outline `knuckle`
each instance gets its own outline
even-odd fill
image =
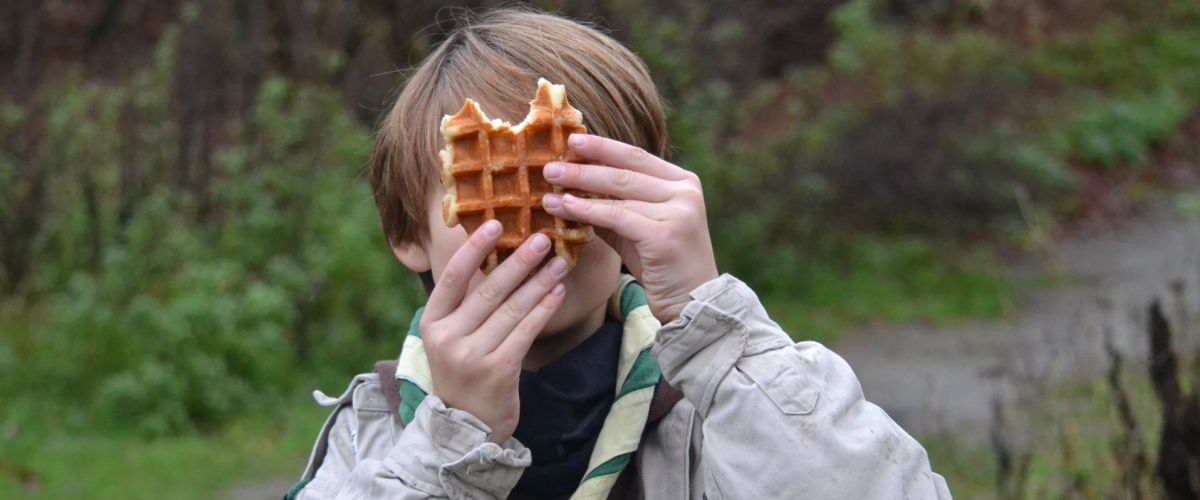
[[[633,173],[629,170],[614,168],[610,173],[610,180],[612,184],[618,187],[626,187],[633,183]]]
[[[703,212],[704,202],[704,198],[703,193],[698,186],[685,185],[678,192],[676,196],[681,202],[680,205],[690,213],[699,212]]]
[[[669,216],[667,220],[686,220],[690,219],[692,215],[691,210],[686,204],[678,203],[668,205],[666,211]]]
[[[494,372],[495,368],[494,356],[490,355],[486,355],[474,364],[479,373],[485,375]],[[482,383],[486,384],[491,381],[491,377],[484,376]]]
[[[510,300],[502,304],[500,308],[500,313],[506,318],[514,321],[519,320],[524,316],[523,307],[514,300]]]
[[[481,298],[488,302],[498,301],[501,297],[501,291],[492,279],[484,282],[477,287],[476,292]]]
[[[564,205],[564,207],[568,212],[573,214],[588,215],[592,214],[596,208],[595,200],[585,198],[577,197],[577,201],[574,204]]]
[[[639,147],[630,146],[626,152],[627,159],[630,163],[639,164],[648,161],[651,154]]]
[[[486,369],[494,373],[499,372],[503,373],[515,371],[519,367],[519,363],[512,356],[502,355],[492,355],[485,358],[481,363],[486,366]]]
[[[443,283],[450,284],[459,284],[463,278],[463,273],[454,266],[448,266],[443,270],[441,280]]]
[[[432,352],[436,352],[442,350],[444,342],[444,336],[434,329],[422,329],[422,342],[426,350]]]
[[[613,202],[606,205],[607,217],[614,220],[618,220],[625,215],[625,207],[623,206],[624,202],[621,200],[614,200]]]
[[[443,339],[432,336],[428,338],[423,338],[423,346],[426,352],[432,357],[436,357],[439,359],[443,359],[448,350],[446,343]]]
[[[467,371],[472,370],[476,366],[474,353],[469,349],[464,347],[454,350],[450,355],[450,361],[455,368],[460,371]]]

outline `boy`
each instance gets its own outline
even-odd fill
[[[944,479],[931,471],[924,449],[877,407],[865,401],[853,372],[843,360],[816,342],[793,343],[768,316],[753,292],[734,277],[719,275],[710,242],[700,181],[695,175],[664,160],[668,149],[661,103],[643,63],[623,46],[593,29],[547,14],[502,9],[460,27],[418,67],[380,128],[370,175],[385,232],[399,262],[421,275],[431,295],[409,331],[398,367],[358,377],[341,398],[317,397],[336,409],[321,433],[304,477],[288,496],[303,498],[949,498]],[[542,203],[550,214],[594,225],[598,236],[582,248],[574,270],[558,256],[544,263],[551,244],[543,234],[528,238],[515,254],[486,276],[477,270],[502,231],[497,220],[470,234],[442,223],[438,123],[470,97],[496,116],[521,117],[539,76],[566,86],[571,103],[583,112],[590,135],[571,135],[568,146],[595,165],[552,163],[543,170],[549,183],[609,196],[604,200],[547,194]],[[623,264],[637,282],[620,274]]]

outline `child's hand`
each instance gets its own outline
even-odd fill
[[[471,413],[492,428],[491,440],[499,445],[514,433],[519,417],[518,385],[523,358],[547,322],[563,301],[565,289],[561,282],[569,266],[561,258],[555,257],[532,278],[526,279],[550,249],[550,239],[539,233],[529,238],[523,245],[468,293],[469,283],[498,240],[501,230],[500,222],[494,220],[483,224],[449,260],[429,299],[419,325],[432,376],[433,391],[447,406]]]
[[[543,200],[544,208],[553,215],[594,225],[601,237],[620,254],[625,264],[645,288],[651,311],[663,324],[673,320],[689,301],[689,293],[698,286],[718,276],[708,229],[700,180],[696,175],[634,146],[595,136],[574,134],[567,140],[571,148],[583,157],[606,166],[551,163],[544,168],[545,179],[556,185],[612,196],[614,200],[590,200],[567,195],[547,194]]]

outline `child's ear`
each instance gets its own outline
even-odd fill
[[[419,273],[431,271],[431,263],[428,252],[423,245],[413,242],[400,242],[391,244],[394,255],[399,261],[410,270]]]

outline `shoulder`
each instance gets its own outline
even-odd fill
[[[393,399],[390,391],[396,391],[396,385],[376,372],[357,374],[339,397],[327,396],[319,391],[314,391],[314,397],[319,405],[331,408],[331,413],[319,432],[301,481],[311,481],[306,488],[324,489],[336,487],[360,461],[371,458],[381,459],[396,443],[404,427],[394,408],[393,401],[398,401],[398,392]]]

